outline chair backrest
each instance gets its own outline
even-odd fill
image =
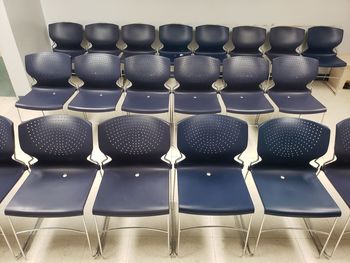
[[[336,155],[338,164],[339,163],[343,163],[350,164],[350,118],[348,118],[338,123],[336,126],[335,146],[334,153]]]
[[[258,27],[250,26],[241,26],[233,28],[232,33],[232,40],[234,47],[235,51],[239,51],[248,53],[251,52],[257,52],[259,51],[259,47],[263,45],[265,41],[266,37],[266,30],[267,29]]]
[[[269,64],[267,60],[263,58],[259,57],[241,56],[236,57],[228,58],[223,61],[223,78],[227,86],[224,90],[227,91],[247,91],[251,90],[253,91],[260,90],[259,85],[263,82],[268,79],[269,73]]]
[[[320,157],[326,153],[328,148],[330,135],[330,129],[323,125],[309,120],[293,118],[278,118],[267,121],[260,125],[258,136],[258,155],[262,158],[261,165],[281,165],[284,167],[301,168],[309,166],[309,162]]]
[[[175,78],[180,85],[177,91],[213,91],[212,84],[219,78],[220,74],[220,62],[218,59],[206,56],[186,56],[184,57],[176,58],[174,62],[174,74]]]
[[[92,127],[90,123],[80,118],[68,115],[51,115],[33,119],[20,124],[18,128],[19,134],[19,139],[22,150],[26,153],[38,159],[38,165],[44,165],[48,164],[55,165],[85,165],[88,163],[87,158],[91,153],[93,148],[92,131]]]
[[[228,42],[229,38],[229,28],[225,26],[215,25],[200,25],[202,26],[197,26],[195,29],[195,39],[197,43],[199,46],[198,50],[201,51],[223,51],[223,46]]]
[[[75,71],[77,75],[84,83],[84,88],[114,89],[118,89],[116,83],[120,76],[120,61],[119,57],[110,54],[96,53],[90,53],[79,56],[74,58]]]
[[[248,135],[248,126],[246,122],[232,117],[221,115],[199,115],[187,118],[178,124],[177,133],[177,144],[178,148],[186,157],[182,164],[198,164],[205,165],[226,164],[233,165],[235,162],[234,157],[244,151],[247,145]]]
[[[308,29],[307,38],[307,43],[309,52],[310,51],[321,53],[333,53],[333,49],[341,43],[343,39],[343,29],[331,27],[323,26],[317,26]]]
[[[57,47],[62,48],[81,48],[80,44],[83,40],[84,32],[83,26],[81,24],[69,22],[57,22],[59,23],[55,23],[49,24],[49,35],[52,40],[56,43]]]
[[[170,75],[170,59],[165,57],[160,56],[148,55],[140,55],[136,56],[128,57],[125,59],[124,70],[125,76],[132,84],[131,89],[146,90],[150,91],[155,90],[161,90],[166,91],[164,86],[165,82],[169,79]]]
[[[279,27],[275,27],[271,28],[269,35],[269,41],[271,48],[271,50],[278,52],[286,52],[295,51],[297,47],[301,45],[303,42],[305,34],[305,30],[300,28],[284,26],[277,26]]]
[[[25,56],[25,64],[26,70],[29,75],[37,81],[36,86],[70,86],[68,81],[71,76],[72,68],[71,57],[66,54],[55,52],[43,52],[39,53],[30,54]]]
[[[294,90],[296,91],[305,89],[306,85],[312,81],[317,77],[318,71],[318,67],[319,63],[317,59],[307,57],[297,56],[281,56],[273,59],[272,64],[272,78],[275,83],[273,90]]]
[[[191,43],[193,36],[193,29],[191,26],[179,24],[166,24],[168,25],[163,25],[159,27],[159,37],[160,41],[163,45],[163,49],[169,51],[184,51],[189,50],[187,46]]]
[[[138,49],[144,49],[151,48],[151,46],[155,39],[155,27],[151,25],[145,24],[130,24],[122,26],[121,30],[122,36],[123,41],[127,44],[128,48],[140,50]]]
[[[7,117],[0,116],[0,163],[9,163],[13,162],[12,157],[15,151],[15,144],[14,137],[13,122],[6,118]]]
[[[170,147],[170,129],[169,124],[164,121],[154,117],[143,115],[133,115],[129,116],[123,116],[114,118],[101,123],[98,128],[98,137],[100,150],[105,154],[112,158],[111,165],[151,165],[164,163],[160,160],[162,156],[167,153]]]
[[[119,37],[119,29],[118,25],[106,23],[96,23],[94,24],[90,24],[85,26],[85,35],[87,40],[91,43],[93,48],[110,49],[116,49],[116,45],[118,41]]]

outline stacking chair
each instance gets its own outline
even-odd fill
[[[179,217],[183,214],[214,216],[235,216],[250,215],[248,228],[245,228],[242,219],[240,227],[226,226],[220,226],[222,227],[246,233],[243,250],[243,255],[245,254],[248,244],[248,240],[254,207],[242,174],[243,162],[238,158],[245,149],[247,145],[248,135],[248,125],[243,121],[232,117],[220,115],[200,115],[187,118],[178,124],[177,143],[178,149],[186,157],[183,161],[177,164],[178,191],[179,201]],[[180,242],[180,232],[197,228],[201,228],[204,226],[193,226],[181,229],[179,218],[178,228],[178,247]],[[238,157],[237,161],[233,158]]]
[[[170,74],[170,60],[166,57],[150,55],[140,55],[136,56],[125,58],[124,70],[125,76],[132,84],[127,90],[125,99],[122,106],[122,110],[127,112],[152,114],[168,112],[169,108],[169,90],[166,89],[165,84],[169,78]]]
[[[166,24],[168,25],[163,25],[159,27],[159,34],[160,42],[162,43],[163,47],[159,50],[159,54],[162,56],[168,57],[173,64],[175,58],[190,55],[193,53],[187,46],[192,42],[193,34],[193,29],[191,26],[178,24]]]
[[[283,26],[280,26],[271,28],[269,35],[269,41],[271,49],[264,53],[271,61],[275,58],[284,55],[291,55],[298,56],[297,48],[303,43],[305,34],[305,30],[300,28]]]
[[[179,87],[175,91],[174,99],[175,103],[174,108],[175,112],[187,114],[196,114],[217,113],[221,112],[221,108],[217,96],[216,92],[213,88],[213,83],[219,78],[220,72],[220,61],[216,58],[205,56],[189,56],[175,59],[174,68],[174,73],[176,81],[179,83]]]
[[[80,55],[84,54],[86,51],[81,45],[84,35],[84,30],[82,25],[80,24],[68,22],[61,22],[49,24],[49,35],[51,39],[54,43],[53,50],[55,52],[59,52],[64,53],[69,55],[73,58]]]
[[[88,50],[89,53],[104,53],[116,55],[118,56],[120,54],[120,50],[116,47],[119,37],[119,29],[118,25],[106,23],[96,23],[94,24],[90,24],[85,26],[85,35],[87,40],[91,43],[91,47]]]
[[[257,249],[262,232],[277,231],[290,228],[282,228],[275,226],[271,229],[263,229],[266,215],[272,216],[285,217],[303,218],[307,228],[292,228],[296,230],[307,231],[311,234],[323,234],[326,238],[323,247],[318,247],[321,257],[325,252],[325,250],[336,223],[341,214],[341,211],[325,188],[319,180],[316,174],[317,168],[312,167],[310,162],[322,156],[327,152],[329,142],[330,128],[309,120],[291,118],[279,118],[265,122],[259,127],[258,140],[258,154],[261,160],[253,163],[249,167],[264,207],[264,216],[261,223],[256,244]],[[335,218],[334,222],[329,232],[322,230],[311,229],[309,220],[312,218]],[[316,235],[312,236],[316,239]]]
[[[96,198],[93,208],[93,213],[98,234],[99,252],[103,256],[103,241],[108,231],[123,229],[134,228],[129,226],[121,227],[109,227],[109,221],[110,217],[146,217],[168,215],[168,231],[160,228],[140,227],[134,227],[144,229],[167,233],[168,235],[168,244],[170,247],[170,235],[169,194],[169,186],[170,164],[165,163],[161,159],[168,151],[170,147],[170,128],[168,123],[154,117],[142,115],[132,115],[130,116],[123,116],[114,118],[100,124],[98,128],[99,144],[100,149],[106,156],[106,161],[108,157],[112,160],[107,164],[103,162],[103,167],[104,174]],[[105,221],[101,238],[99,233],[97,221],[97,216],[105,217]]]
[[[67,115],[51,115],[30,120],[19,125],[18,129],[19,133],[19,139],[22,150],[33,158],[29,163],[31,165],[30,174],[21,186],[5,209],[5,213],[8,217],[12,229],[14,233],[22,255],[24,257],[33,233],[43,229],[54,229],[66,231],[72,231],[86,235],[89,247],[92,253],[88,232],[86,228],[83,210],[99,166],[88,161],[93,148],[91,124],[79,118]],[[45,218],[64,218],[66,217],[81,217],[83,220],[84,231],[69,228],[49,227],[40,227],[41,221]],[[27,230],[16,231],[13,222],[12,217],[35,218],[39,218],[33,229]],[[17,235],[27,233],[32,233],[27,240],[25,248],[22,248]],[[36,158],[37,162],[33,163]]]
[[[72,69],[71,58],[68,54],[46,52],[27,55],[25,58],[25,65],[27,73],[34,79],[36,83],[32,87],[31,91],[27,94],[19,99],[16,103],[16,107],[33,110],[55,110],[62,109],[67,100],[74,94],[75,89],[69,82]]]
[[[230,52],[230,56],[253,56],[260,57],[263,55],[259,49],[265,43],[266,35],[266,29],[258,27],[250,26],[241,26],[233,28],[232,33],[232,41],[235,49]]]
[[[79,92],[69,104],[67,109],[84,112],[103,112],[114,111],[121,95],[122,91],[116,84],[120,76],[120,59],[116,55],[97,53],[91,53],[74,58],[75,67],[75,71],[77,75],[84,83],[82,87],[80,87]]]
[[[216,25],[203,25],[195,27],[195,39],[199,47],[194,51],[195,55],[210,56],[218,59],[221,61],[227,57],[227,53],[224,49],[224,45],[228,42],[229,38],[229,28],[224,26]]]

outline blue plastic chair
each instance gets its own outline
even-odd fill
[[[92,252],[90,242],[85,223],[84,214],[84,207],[99,167],[86,159],[90,156],[93,148],[92,135],[92,128],[90,123],[79,118],[66,115],[51,115],[30,120],[19,125],[18,129],[20,145],[22,150],[29,155],[32,156],[30,174],[16,193],[5,209],[5,214],[7,215],[23,257],[27,257],[18,239],[17,235],[24,231],[16,232],[11,217],[16,217],[37,218],[41,219],[46,218],[83,217],[84,231],[56,227],[57,230],[71,230],[86,235],[91,252]],[[40,230],[39,221],[35,226],[34,231]],[[39,160],[33,164],[34,159]]]
[[[122,111],[137,113],[146,113],[151,114],[168,112],[169,108],[169,91],[165,88],[165,84],[169,78],[170,74],[170,60],[166,57],[150,55],[139,55],[137,56],[129,57],[125,59],[124,71],[125,77],[133,84],[127,90],[125,99],[122,106]]]
[[[225,26],[215,25],[202,25],[195,28],[195,39],[199,47],[194,51],[195,55],[210,56],[218,59],[221,61],[228,57],[227,53],[224,49],[224,45],[228,42],[229,38],[229,28]]]
[[[120,50],[116,47],[119,37],[119,29],[118,25],[106,23],[96,23],[94,24],[90,24],[85,26],[85,35],[87,40],[91,43],[91,47],[88,50],[89,53],[105,53],[119,56]]]
[[[268,94],[273,101],[278,107],[280,112],[295,114],[309,114],[322,113],[326,112],[327,108],[311,95],[311,90],[306,86],[317,77],[318,71],[318,62],[316,59],[299,56],[283,56],[273,59],[272,65],[272,78],[275,84],[273,88],[268,91]]]
[[[247,229],[241,229],[231,228],[246,233],[245,243],[243,251],[243,256],[247,248],[251,219],[254,212],[254,207],[242,174],[243,162],[234,160],[234,156],[241,155],[246,148],[248,139],[248,126],[246,122],[232,117],[220,115],[200,115],[187,118],[178,124],[177,133],[177,145],[180,151],[186,158],[177,165],[178,190],[179,202],[179,212],[185,214],[219,216],[233,216],[250,214],[250,222]],[[197,227],[191,227],[184,229],[180,229],[180,222],[178,225],[178,239],[181,231],[192,229]]]
[[[27,55],[25,58],[25,65],[27,73],[36,81],[29,93],[22,97],[20,97],[15,106],[21,108],[32,110],[58,110],[63,108],[63,106],[74,93],[75,89],[69,82],[71,75],[72,68],[71,63],[71,58],[68,54],[46,52]]]
[[[230,52],[230,56],[253,56],[260,57],[263,55],[259,49],[265,42],[266,36],[266,30],[265,28],[250,26],[241,26],[233,28],[232,33],[232,41],[235,49]]]
[[[116,84],[120,76],[120,59],[116,55],[97,53],[91,53],[74,58],[75,70],[76,74],[85,84],[80,88],[78,93],[68,105],[68,109],[83,112],[103,112],[114,111],[121,95],[122,91]]]
[[[118,117],[111,119],[100,124],[98,128],[99,146],[101,151],[108,156],[112,160],[107,164],[103,162],[103,168],[104,174],[96,198],[93,208],[99,244],[99,253],[103,255],[103,247],[97,225],[96,216],[102,216],[109,221],[109,217],[146,217],[164,215],[169,215],[169,179],[170,165],[162,161],[161,157],[167,153],[170,147],[170,129],[169,124],[157,118],[143,115],[131,115]],[[131,227],[126,227],[108,228],[108,223],[105,222],[103,232],[104,235],[109,231]],[[168,234],[168,240],[170,243],[170,235],[169,230],[147,228],[145,229],[163,232]]]
[[[323,255],[338,218],[341,216],[341,211],[335,202],[317,177],[316,173],[317,169],[310,165],[310,162],[324,155],[327,151],[329,143],[330,132],[329,128],[318,123],[308,120],[292,118],[278,118],[266,122],[259,126],[258,143],[258,154],[261,159],[258,163],[254,163],[249,167],[264,207],[264,216],[262,220],[256,245],[257,249],[262,232],[284,229],[277,227],[263,230],[264,223],[266,215],[284,217],[293,217],[306,219],[315,218],[336,218],[329,234],[324,231],[318,231],[310,228],[306,221],[306,228],[296,228],[299,230],[307,231],[310,233],[318,233],[326,235],[326,240],[322,248],[320,248],[320,256]]]
[[[80,55],[84,54],[86,51],[81,45],[84,35],[84,30],[82,25],[77,23],[65,22],[59,22],[57,23],[53,23],[48,26],[49,35],[51,39],[54,43],[53,50],[55,52],[59,52],[64,53],[69,55],[73,58]]]
[[[179,83],[179,87],[175,90],[174,101],[175,99],[175,104],[174,108],[175,112],[187,114],[197,114],[218,113],[222,111],[217,96],[216,92],[212,87],[213,83],[219,78],[220,72],[220,60],[207,56],[188,56],[175,59],[174,68],[174,73],[176,81]]]

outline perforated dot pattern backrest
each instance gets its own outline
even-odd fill
[[[91,43],[93,48],[104,48],[109,49],[115,48],[119,38],[119,29],[118,25],[106,23],[98,23],[94,24],[90,24],[85,26],[85,35],[87,40]]]
[[[159,37],[162,44],[164,45],[162,49],[165,50],[171,50],[180,51],[187,50],[187,46],[191,43],[193,36],[193,29],[191,26],[178,24],[166,24],[168,25],[163,25],[159,27]]]
[[[336,126],[335,149],[334,155],[335,154],[337,158],[337,162],[345,163],[349,163],[350,161],[350,118],[349,118],[339,122]]]
[[[15,146],[14,142],[14,138],[13,123],[8,119],[2,116],[0,116],[0,163],[5,163],[12,162],[12,158],[11,158],[14,153]]]
[[[26,153],[37,158],[39,164],[72,164],[77,165],[87,162],[86,158],[91,154],[93,145],[92,142],[92,129],[90,123],[82,119],[67,115],[51,115],[30,120],[19,125],[19,139],[21,147]]]
[[[223,51],[223,47],[229,39],[229,28],[225,26],[215,25],[204,25],[200,26],[197,26],[195,30],[195,39],[197,43],[199,46],[199,50],[204,51]]]
[[[25,56],[25,62],[26,70],[29,75],[37,81],[36,86],[70,86],[68,81],[71,76],[72,67],[71,62],[71,58],[69,55],[61,53],[46,52],[37,53],[31,54]]]
[[[259,47],[263,45],[265,41],[266,37],[266,29],[258,27],[250,26],[241,26],[233,28],[232,33],[232,40],[235,50],[235,51],[248,52],[258,52]]]
[[[68,22],[61,22],[57,23],[49,24],[49,35],[52,40],[57,44],[57,47],[64,48],[80,48],[80,45],[83,39],[84,32],[83,27],[81,24],[74,23]]]
[[[220,62],[218,59],[206,56],[187,56],[183,57],[177,58],[174,61],[174,74],[175,78],[180,85],[177,91],[213,91],[212,84],[219,78],[220,74]]]
[[[162,164],[161,157],[167,153],[170,147],[170,127],[166,122],[154,117],[143,115],[133,115],[131,116],[122,116],[111,119],[99,125],[99,146],[101,151],[112,158],[111,164],[124,165],[128,165],[132,164],[136,165],[143,164]]]
[[[151,25],[145,24],[130,24],[128,25],[124,25],[121,30],[122,32],[122,38],[129,48],[140,49],[145,49],[150,48],[155,39],[155,27]]]
[[[305,34],[305,30],[300,28],[283,26],[278,26],[280,27],[275,27],[271,28],[269,35],[269,41],[271,46],[271,50],[278,52],[282,52],[295,51],[295,49],[303,43],[304,38]]]
[[[229,58],[223,61],[223,76],[224,80],[227,84],[227,87],[223,90],[227,91],[234,90],[241,90],[245,91],[250,90],[260,90],[259,84],[268,79],[269,71],[269,66],[268,61],[263,58],[258,57],[240,56]]]
[[[90,53],[75,57],[74,61],[75,67],[75,71],[77,75],[84,83],[84,88],[92,88],[109,89],[118,88],[116,83],[120,76],[120,61],[119,57],[110,54],[96,53]]]
[[[126,57],[124,67],[125,76],[128,80],[132,82],[130,89],[138,89],[157,90],[161,90],[166,91],[164,86],[165,82],[169,79],[170,75],[170,60],[166,57],[150,55],[140,55],[136,56]]]
[[[221,115],[197,115],[199,116],[190,117],[182,121],[178,124],[177,135],[177,145],[179,149],[187,158],[181,163],[188,164],[204,164],[208,165],[221,164],[234,164],[234,157],[244,151],[247,145],[248,133],[248,127],[246,122],[232,117]]]
[[[317,52],[332,53],[334,48],[340,44],[342,42],[343,38],[343,29],[331,27],[322,26],[319,26],[315,27],[309,28],[307,35],[307,39],[308,49]]]
[[[303,167],[308,166],[309,162],[325,154],[328,148],[329,143],[330,129],[327,127],[318,123],[308,120],[293,118],[278,118],[266,122],[259,126],[258,145],[258,153],[262,160],[262,164],[290,166],[296,167],[298,166]]]

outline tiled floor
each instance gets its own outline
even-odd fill
[[[168,257],[167,238],[165,234],[134,230],[125,230],[109,233],[105,250],[105,258],[92,259],[84,236],[68,232],[44,231],[38,233],[28,254],[28,262],[38,263],[57,262],[188,262],[219,262],[328,262],[326,258],[318,259],[317,252],[307,233],[291,231],[267,233],[263,235],[257,254],[253,257],[249,256],[241,257],[241,247],[238,233],[227,230],[210,228],[185,232],[181,235],[180,253],[177,258]],[[332,129],[332,136],[330,150],[322,160],[329,160],[332,156],[335,124],[341,120],[350,117],[350,90],[343,90],[335,96],[322,82],[314,82],[313,87],[313,95],[328,107],[323,123]],[[255,187],[249,174],[247,181],[256,209],[250,241],[251,246],[254,247],[259,225],[262,218],[262,207]],[[181,215],[181,223],[183,227],[198,224],[233,224],[234,220],[230,217],[200,217]],[[119,219],[112,219],[110,224],[137,225],[146,225],[166,228],[166,217],[153,218]],[[329,248],[332,248],[346,219],[349,215],[349,210],[321,173],[319,177],[329,190],[343,211],[343,215],[332,238]],[[89,232],[94,248],[97,243],[91,210],[92,204],[101,178],[97,176],[85,210]],[[1,97],[0,102],[0,114],[11,118],[17,125],[20,121],[18,114],[14,106],[15,98]],[[249,145],[243,156],[247,164],[256,159],[257,128],[250,125],[249,134]],[[345,236],[331,262],[350,262],[350,236]],[[82,228],[81,221],[77,218],[67,218],[63,219],[51,219],[43,221],[45,226],[66,226]],[[13,190],[1,205],[0,222],[4,228],[14,249],[18,251],[7,220],[3,214],[4,208],[17,189]],[[266,226],[302,226],[302,222],[296,219],[288,218],[277,218],[267,217]],[[4,241],[0,237],[0,262],[15,262]],[[88,118],[93,122],[95,129],[97,122],[122,114],[119,109],[117,112],[105,114],[89,114]],[[32,226],[34,220],[18,218],[14,221],[18,229],[24,229]],[[323,220],[315,220],[314,224],[318,229],[329,230],[332,220]],[[22,119],[26,120],[42,115],[42,113],[21,110]],[[263,121],[272,117],[284,116],[284,114],[275,113],[272,115],[262,116],[259,121]],[[321,113],[313,116],[302,116],[317,121],[322,121]],[[250,122],[254,122],[254,117],[237,116]],[[99,151],[94,149],[94,158],[100,158]],[[25,159],[28,158],[18,150],[20,158]],[[16,185],[19,187],[27,175]],[[82,117],[81,113],[69,113]],[[177,115],[176,120],[185,117]],[[99,220],[100,228],[103,220]],[[116,108],[120,109],[121,102]],[[167,115],[161,117],[168,119]]]

